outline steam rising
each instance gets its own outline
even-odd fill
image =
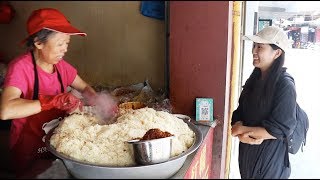
[[[109,122],[114,120],[113,119],[117,113],[118,109],[117,102],[115,98],[113,96],[106,92],[103,91],[98,93],[95,96],[87,97],[87,101],[94,106],[94,112],[96,116],[107,123],[111,123]]]

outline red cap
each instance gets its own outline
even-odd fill
[[[77,28],[73,27],[70,23],[62,13],[56,9],[50,8],[42,8],[44,9],[40,9],[33,11],[29,18],[27,22],[27,29],[29,36],[22,41],[23,44],[27,39],[27,38],[34,34],[43,29],[46,29],[59,32],[66,33],[70,35],[77,35],[86,36],[87,34],[78,30]]]

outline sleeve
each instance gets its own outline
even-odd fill
[[[288,78],[283,78],[279,84],[274,97],[270,118],[266,120],[263,120],[262,124],[268,132],[270,134],[278,139],[287,136],[292,133],[296,124],[296,94],[294,82],[287,79]]]
[[[239,105],[238,108],[234,111],[233,112],[232,117],[231,121],[232,119],[231,124],[232,125],[233,125],[238,121],[240,121],[240,114]]]
[[[4,86],[5,87],[12,86],[17,88],[21,90],[24,95],[26,94],[28,88],[27,81],[26,77],[27,77],[25,73],[27,73],[21,64],[22,63],[16,63],[18,62],[14,61],[10,63],[9,63],[5,77]]]
[[[241,114],[242,102],[242,98],[243,94],[241,94],[239,100],[238,106],[236,110],[233,111],[231,121],[231,125],[234,125],[237,121],[241,121]]]

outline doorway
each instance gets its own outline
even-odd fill
[[[320,74],[319,70],[320,64],[320,2],[314,1],[246,1],[245,6],[245,27],[244,34],[253,35],[264,27],[272,25],[283,28],[287,33],[293,47],[286,52],[286,59],[285,66],[290,74],[294,77],[296,86],[297,97],[297,101],[301,107],[305,110],[309,118],[309,130],[307,136],[307,142],[303,152],[300,151],[294,155],[290,154],[291,172],[290,179],[296,179],[300,178],[307,179],[316,179],[320,178],[320,174],[318,164],[320,157],[318,154],[320,147],[317,137],[320,137],[320,116],[318,102],[320,102],[320,79],[319,81]],[[251,52],[252,42],[245,42],[243,48],[243,64],[241,85],[244,85],[245,81],[250,75],[253,69]],[[229,178],[232,179],[238,179],[240,176],[238,165],[238,142],[237,138],[232,138],[232,143]],[[253,18],[255,14],[258,18]]]

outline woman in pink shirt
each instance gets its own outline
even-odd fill
[[[1,120],[12,120],[10,132],[10,149],[12,153],[12,164],[17,173],[17,177],[22,176],[26,172],[40,160],[47,159],[50,161],[52,155],[46,149],[43,139],[45,132],[43,129],[44,124],[52,120],[65,115],[82,106],[81,102],[77,97],[66,91],[69,86],[83,93],[84,97],[96,94],[95,90],[91,87],[77,74],[77,70],[63,59],[67,50],[71,35],[77,35],[86,36],[86,34],[73,27],[63,14],[56,9],[48,8],[33,11],[27,22],[27,28],[29,36],[22,42],[26,44],[28,51],[12,60],[9,65],[5,79],[1,102],[0,115]],[[47,168],[42,164],[42,168]]]

